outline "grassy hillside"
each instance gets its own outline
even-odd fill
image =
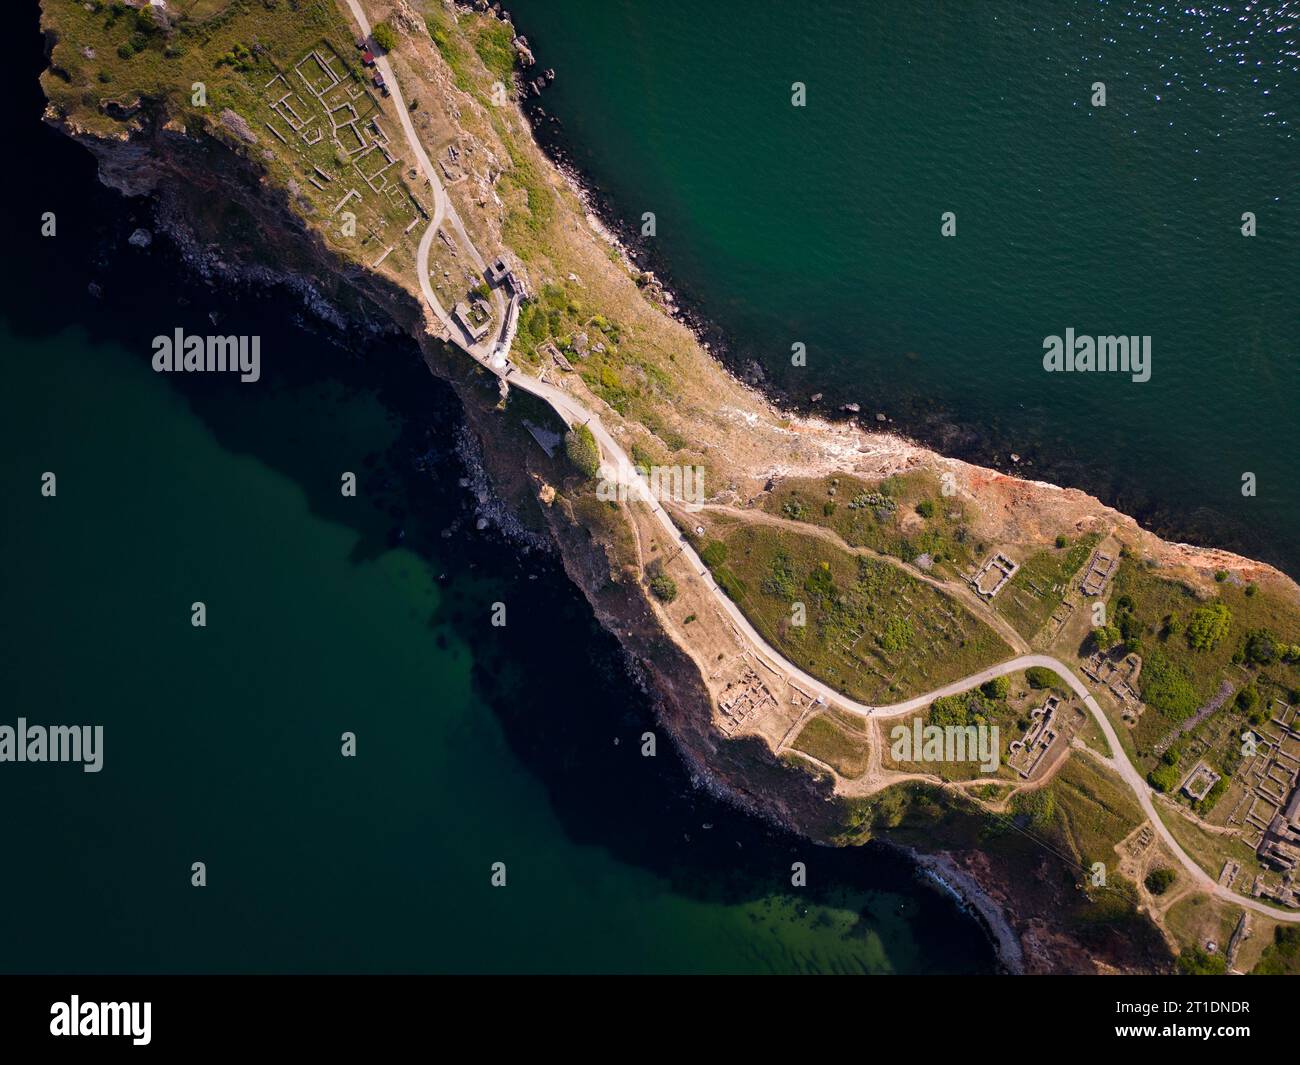
[[[55,111],[83,130],[115,139],[151,123],[214,137],[245,157],[287,193],[291,205],[341,256],[372,267],[383,257],[382,271],[413,285],[415,253],[427,211],[428,191],[409,180],[405,142],[395,120],[384,117],[379,94],[361,60],[352,29],[331,0],[209,0],[138,11],[120,2],[45,0],[43,20],[56,39],[50,68],[43,76],[42,85]]]
[[[892,703],[950,682],[1011,656],[1004,641],[958,602],[891,563],[852,554],[817,537],[769,525],[729,525],[715,529],[720,538],[702,546],[702,556],[717,580],[768,640],[801,667],[860,702]]]
[[[768,513],[833,529],[849,546],[864,547],[911,562],[926,554],[941,574],[957,574],[972,563],[978,550],[967,530],[965,510],[959,499],[944,496],[938,478],[932,473],[919,471],[874,482],[846,475],[817,479],[792,479],[779,483],[761,504]]]
[[[1133,736],[1136,748],[1149,769],[1157,763],[1156,747],[1189,720],[1227,685],[1231,696],[1215,719],[1232,716],[1243,728],[1263,721],[1271,699],[1291,700],[1291,692],[1300,687],[1300,665],[1292,653],[1300,642],[1300,611],[1272,592],[1228,580],[1220,582],[1211,598],[1131,557],[1122,559],[1110,599],[1111,619],[1124,633],[1126,647],[1142,654],[1141,695],[1146,707]],[[1237,694],[1252,688],[1258,699],[1248,693],[1238,703]]]

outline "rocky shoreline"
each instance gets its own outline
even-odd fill
[[[583,590],[602,624],[620,638],[630,663],[641,676],[651,673],[657,714],[681,751],[696,785],[791,832],[816,840],[818,811],[813,803],[826,799],[796,781],[775,777],[767,752],[720,743],[711,726],[707,693],[691,671],[690,647],[669,626],[661,629],[651,613],[642,609],[636,586],[609,593],[608,570],[602,575],[598,548],[556,517],[551,522],[569,577]],[[797,417],[791,439],[803,433],[814,457],[794,457],[780,472],[798,476],[820,471],[847,472],[869,462],[879,468],[902,468],[912,464],[943,464],[986,494],[991,529],[1039,540],[1051,522],[1130,521],[1080,491],[1011,477],[937,454],[891,429],[887,433],[853,418],[831,422],[820,409]],[[925,855],[909,850],[905,852],[938,887],[955,896],[979,918],[1009,971],[1023,971],[1024,959],[1011,919],[977,877],[946,856]],[[710,356],[714,367],[745,388],[743,397],[731,396],[727,414],[767,421],[763,412],[786,413],[762,383],[736,377],[720,330],[665,287],[657,275],[649,279],[673,318],[689,329]],[[554,165],[578,196],[594,231],[638,272],[646,254],[593,185],[572,165],[562,160]],[[496,492],[493,479],[512,459],[488,453],[460,453],[472,475],[471,493],[478,503],[474,518],[502,526],[504,532],[532,532],[510,524],[510,475]],[[276,281],[305,281],[307,291],[295,285],[309,306],[316,300],[335,310],[317,284],[352,286],[373,297],[363,271],[339,270],[321,258],[321,275],[279,274]],[[415,317],[401,318],[416,305],[408,299],[398,304],[391,298],[375,300],[376,310],[392,312],[392,325],[411,332]],[[635,656],[662,639],[675,644],[676,656],[658,660],[655,670],[644,670]],[[1192,565],[1257,565],[1219,552],[1185,550]],[[199,274],[222,275],[200,239],[193,241],[189,263]],[[533,123],[533,137],[544,150],[546,140]],[[442,368],[441,355],[436,373],[450,379],[456,373]],[[469,389],[452,381],[464,401]],[[1182,544],[1161,548],[1176,556]],[[336,312],[352,318],[353,307]],[[360,316],[372,328],[377,319]]]
[[[900,848],[918,866],[918,874],[938,889],[954,898],[965,911],[977,920],[993,947],[1006,973],[1012,975],[1023,975],[1027,972],[1025,954],[1019,937],[1003,909],[986,891],[978,881],[968,873],[948,853],[940,852],[929,854],[908,848]]]
[[[663,295],[665,312],[686,327],[726,374],[753,391],[775,411],[792,418],[852,426],[870,434],[888,434],[907,447],[921,448],[1011,477],[1035,477],[1035,482],[1074,488],[1131,517],[1143,531],[1179,545],[1242,555],[1259,554],[1243,541],[1241,532],[1225,516],[1197,511],[1174,514],[1157,504],[1132,505],[1129,501],[1105,498],[1107,486],[1097,485],[1087,469],[1068,456],[1044,454],[1034,442],[987,441],[978,429],[943,417],[921,420],[902,413],[865,409],[862,402],[840,396],[838,405],[822,406],[823,393],[793,394],[772,381],[759,363],[738,353],[725,329],[708,315],[703,302],[682,285],[658,248],[641,236],[594,177],[575,160],[571,148],[564,142],[563,122],[544,108],[545,97],[521,95],[521,109],[532,130],[536,144],[581,202],[594,231],[614,248],[632,272],[646,277]],[[456,0],[469,10],[490,10],[489,5]],[[496,16],[514,26],[512,15],[497,5]],[[545,64],[531,50],[529,57],[539,68]]]

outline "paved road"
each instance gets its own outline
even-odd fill
[[[375,47],[375,64],[390,92],[399,121],[412,152],[431,189],[434,202],[433,216],[420,241],[417,257],[417,273],[422,292],[431,309],[460,346],[482,361],[488,358],[496,340],[492,336],[478,344],[473,341],[442,306],[430,284],[428,263],[430,248],[439,228],[445,220],[449,223],[465,252],[481,275],[485,270],[486,264],[466,232],[458,213],[448,197],[435,168],[415,130],[399,84],[388,60]],[[364,38],[370,39],[371,27],[367,17],[358,0],[346,0]],[[493,289],[491,295],[499,320],[504,312],[504,302],[499,289]]]
[[[1051,656],[1035,653],[1023,654],[919,696],[891,705],[871,706],[851,700],[787,660],[766,642],[729,596],[717,586],[705,565],[640,479],[633,477],[628,483],[629,495],[646,502],[669,535],[682,545],[682,553],[713,593],[716,601],[748,641],[753,651],[767,658],[774,668],[832,705],[864,717],[886,719],[917,712],[941,697],[965,692],[995,678],[1038,666],[1054,670],[1078,696],[1098,723],[1113,753],[1108,762],[1129,786],[1158,835],[1195,883],[1211,895],[1285,922],[1300,923],[1300,912],[1280,909],[1241,895],[1216,883],[1179,844],[1156,811],[1147,782],[1129,760],[1108,717],[1084,684],[1065,663]],[[586,422],[607,457],[612,456],[618,467],[627,471],[633,465],[596,416],[591,414],[573,397],[555,387],[517,372],[509,376],[510,383],[548,400],[568,423]]]
[[[1207,893],[1281,921],[1300,923],[1300,912],[1279,909],[1219,885],[1181,847],[1156,811],[1147,783],[1128,759],[1116,732],[1098,702],[1068,666],[1053,657],[1040,654],[1024,654],[937,689],[896,704],[874,707],[851,700],[790,662],[767,643],[727,594],[716,585],[710,572],[641,479],[629,474],[623,478],[631,497],[646,502],[669,537],[681,545],[682,557],[692,566],[754,652],[765,657],[774,668],[832,705],[863,717],[886,719],[921,710],[939,697],[962,693],[987,681],[1034,666],[1048,667],[1062,677],[1093,715],[1111,747],[1112,757],[1107,760],[1132,790],[1152,826],[1189,875]],[[602,474],[614,476],[635,466],[597,416],[566,391],[521,372],[509,361],[508,351],[485,355],[482,345],[457,344],[509,384],[547,401],[567,425],[586,424],[599,444],[604,458]],[[450,328],[452,337],[465,337],[440,305],[428,282],[427,251],[442,218],[450,219],[467,252],[481,269],[483,260],[466,235],[409,118],[398,84],[385,57],[375,59],[388,85],[408,141],[434,192],[435,214],[420,243],[417,266],[422,292],[436,315]],[[346,0],[366,38],[371,27],[357,0]]]

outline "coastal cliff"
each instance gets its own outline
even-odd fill
[[[543,404],[501,383],[463,352],[422,296],[414,261],[402,259],[432,211],[383,98],[374,101],[402,175],[399,191],[416,206],[410,230],[374,219],[375,244],[357,247],[340,238],[318,195],[284,170],[273,136],[227,116],[254,103],[265,76],[301,55],[302,42],[241,56],[221,34],[252,40],[252,30],[195,27],[186,48],[237,57],[217,66],[206,105],[185,106],[185,74],[168,93],[153,83],[125,93],[116,68],[112,103],[85,99],[96,48],[76,36],[90,31],[60,3],[47,3],[50,107],[45,117],[95,154],[103,182],[127,196],[149,196],[191,269],[216,280],[285,283],[321,317],[375,331],[398,330],[415,339],[430,369],[457,390],[506,533],[552,542],[603,626],[616,635],[656,698],[660,719],[700,783],[821,843],[850,844],[881,837],[920,851],[947,851],[947,883],[996,903],[1007,922],[999,937],[1008,966],[1029,971],[1139,971],[1168,968],[1185,937],[1144,917],[1149,894],[1086,920],[1057,921],[1081,889],[1043,854],[1014,848],[996,831],[1010,806],[945,786],[937,775],[892,775],[880,765],[858,779],[792,745],[816,707],[789,678],[771,682],[743,634],[713,600],[709,575],[693,572],[669,538],[633,501],[603,499],[563,455],[537,446],[535,429],[566,430]],[[368,4],[398,35],[389,59],[413,102],[418,134],[438,158],[468,231],[485,256],[508,255],[534,296],[516,347],[522,370],[549,374],[604,421],[639,462],[707,470],[707,517],[677,507],[672,516],[700,550],[733,535],[733,527],[804,518],[781,492],[794,486],[832,518],[836,493],[927,477],[961,505],[952,542],[902,561],[942,554],[933,580],[959,586],[965,555],[1001,548],[1028,558],[1073,544],[1112,543],[1114,555],[1210,598],[1225,583],[1296,607],[1300,589],[1274,568],[1226,552],[1165,542],[1085,493],[1009,476],[948,458],[894,435],[866,431],[854,423],[794,417],[725,371],[680,317],[671,293],[641,270],[585,201],[580,189],[540,151],[517,104],[492,102],[503,71],[515,64],[514,29],[494,16],[433,3],[423,15],[400,2]],[[324,39],[350,64],[351,31],[344,10],[316,3],[305,46]],[[726,712],[740,686],[769,693],[761,712],[739,723]],[[1013,622],[948,598],[938,606],[1019,638]],[[454,233],[435,263],[434,283],[457,269]],[[1087,639],[1082,611],[1059,641]],[[656,593],[653,577],[668,574],[674,594]],[[222,99],[216,77],[240,81]],[[879,761],[882,736],[873,732],[869,747]]]

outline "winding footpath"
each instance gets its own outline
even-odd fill
[[[782,517],[757,509],[740,510],[734,507],[715,504],[701,504],[700,510],[734,517],[739,515],[748,523],[766,525],[788,531],[800,536],[815,538],[841,551],[847,551],[855,556],[874,559],[907,574],[909,578],[930,585],[948,599],[954,600],[978,620],[994,630],[1014,653],[1025,654],[1030,651],[1030,644],[1007,620],[964,584],[952,584],[914,568],[897,557],[863,546],[851,546],[832,529],[825,526]]]
[[[416,132],[399,84],[388,59],[371,39],[371,25],[358,0],[346,0],[364,39],[371,41],[376,66],[389,91],[407,142],[430,187],[433,197],[433,215],[421,238],[416,261],[418,279],[423,294],[431,309],[458,346],[483,363],[490,359],[493,340],[475,343],[455,321],[441,304],[431,286],[428,263],[431,244],[444,221],[449,223],[461,245],[481,275],[485,270],[485,262],[466,232],[462,222],[439,179],[434,166]],[[499,317],[504,309],[500,290],[493,288],[490,293]]]
[[[722,589],[669,515],[633,471],[635,466],[595,413],[566,391],[526,374],[509,361],[509,349],[492,340],[473,345],[439,302],[429,282],[428,251],[440,224],[447,220],[480,272],[485,262],[470,240],[412,124],[399,87],[388,60],[376,52],[376,64],[388,86],[407,141],[430,186],[434,200],[434,214],[419,244],[417,271],[421,290],[433,313],[448,330],[455,343],[502,380],[547,402],[569,427],[580,424],[589,427],[603,454],[602,473],[627,485],[628,495],[647,504],[670,538],[680,545],[682,557],[689,562],[753,653],[767,659],[770,665],[828,704],[865,718],[887,719],[922,710],[939,697],[963,693],[990,680],[1035,666],[1051,669],[1065,681],[1095,718],[1113,754],[1103,760],[1127,783],[1159,837],[1202,891],[1282,922],[1300,923],[1300,912],[1284,910],[1241,895],[1219,884],[1185,851],[1159,816],[1144,778],[1128,758],[1115,730],[1099,703],[1067,665],[1050,655],[1025,653],[929,692],[892,705],[871,706],[854,701],[802,670],[773,649]],[[346,0],[365,38],[370,38],[370,24],[358,0]],[[492,289],[500,309],[500,289]]]

